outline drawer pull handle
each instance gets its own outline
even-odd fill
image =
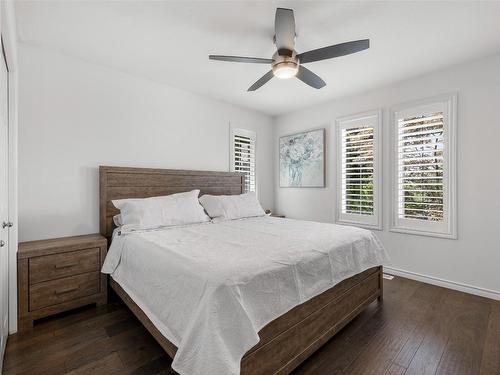
[[[59,295],[72,292],[77,290],[80,288],[76,287],[72,287],[74,288],[70,288],[61,290],[56,290],[55,293],[57,295]]]
[[[78,265],[78,263],[69,263],[65,264],[56,264],[55,267],[57,269],[61,269],[74,267]]]

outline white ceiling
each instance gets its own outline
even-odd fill
[[[253,1],[249,2],[209,1],[155,1],[75,2],[24,1],[16,3],[16,14],[20,41],[44,47],[133,74],[274,115],[338,97],[370,89],[472,59],[490,55],[500,52],[500,2],[420,2],[416,1],[376,2]],[[275,52],[272,40],[275,8],[279,6],[294,8],[297,28],[296,50],[300,52],[342,42],[370,37],[371,49],[359,53],[331,60],[307,64],[308,68],[320,75],[328,84],[322,90],[315,90],[296,80],[282,80],[274,79],[256,92],[248,93],[247,88],[269,70],[269,66],[208,61],[208,54],[221,54],[269,57]]]

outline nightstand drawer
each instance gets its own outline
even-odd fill
[[[31,311],[79,298],[99,293],[99,272],[92,272],[74,276],[40,283],[30,286],[29,295],[30,311]]]
[[[98,271],[100,263],[99,254],[99,248],[92,248],[83,250],[44,256],[34,257],[29,260],[29,283],[33,284],[41,282],[93,271]]]

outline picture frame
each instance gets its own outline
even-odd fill
[[[279,137],[279,186],[282,188],[292,187],[293,188],[325,188],[325,128],[306,130],[301,132]]]

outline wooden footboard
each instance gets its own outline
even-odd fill
[[[380,275],[383,267],[377,267],[356,275],[342,282],[318,296],[298,306],[270,323],[259,332],[262,341],[242,358],[241,373],[245,375],[280,374],[288,374],[302,362],[318,349],[355,317],[369,304],[382,295],[382,287]]]
[[[382,300],[383,293],[382,274],[382,266],[372,268],[343,281],[332,288],[293,309],[268,324],[259,332],[260,342],[246,353],[241,362],[241,375],[279,375],[288,374],[302,362],[318,349],[361,312],[365,307],[376,299]],[[178,349],[162,335],[145,314],[116,282],[111,279],[110,286],[114,290],[154,337],[172,359]]]

